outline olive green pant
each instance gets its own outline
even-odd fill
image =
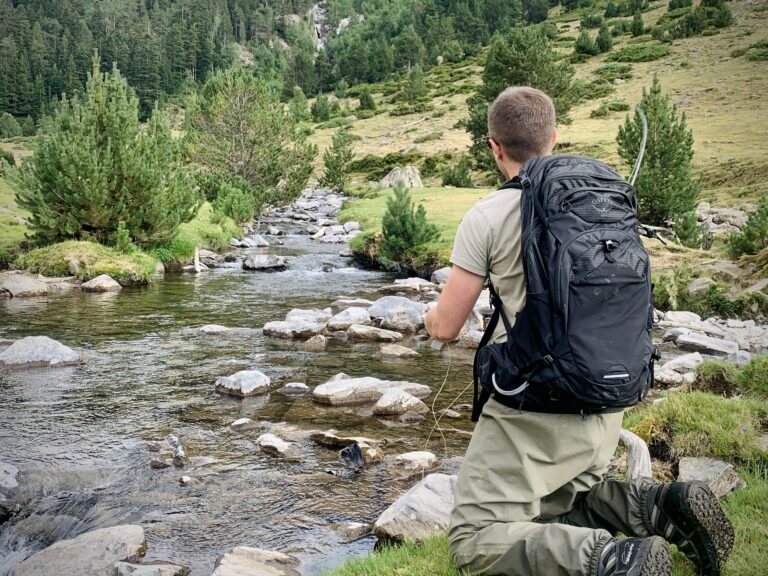
[[[613,413],[588,416],[523,412],[506,407],[491,399],[485,406],[474,432],[459,474],[449,536],[451,554],[457,567],[473,574],[516,576],[589,576],[593,553],[597,545],[618,532],[633,536],[649,536],[640,510],[651,479],[633,483],[602,480],[618,442],[623,413]]]

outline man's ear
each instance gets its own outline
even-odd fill
[[[557,129],[556,127],[553,131],[551,141],[551,147],[553,150],[557,141],[558,135]]]

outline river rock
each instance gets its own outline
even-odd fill
[[[102,274],[84,283],[82,286],[83,291],[88,292],[100,293],[109,292],[116,292],[122,290],[122,286],[110,276],[106,274]]]
[[[291,382],[284,385],[279,391],[287,395],[301,395],[306,393],[310,391],[308,384],[297,382]]]
[[[255,370],[247,370],[238,372],[230,376],[220,378],[215,382],[217,392],[242,398],[258,395],[265,394],[268,390],[270,383],[270,378],[259,371]]]
[[[429,411],[428,406],[419,399],[408,393],[398,388],[394,388],[385,391],[373,407],[373,414],[378,415],[401,415],[408,412],[425,413]]]
[[[483,331],[479,330],[468,330],[461,333],[456,343],[456,346],[461,348],[476,349],[479,345],[483,336]]]
[[[437,466],[438,462],[437,458],[433,453],[426,451],[416,451],[402,454],[395,457],[389,464],[397,470],[412,472],[419,472],[428,470]]]
[[[666,363],[660,368],[670,370],[683,374],[694,371],[704,360],[700,353],[696,352],[689,354],[685,354]]]
[[[115,576],[189,576],[190,572],[189,568],[170,563],[156,562],[145,564],[133,564],[122,562],[115,563]]]
[[[664,313],[664,321],[670,322],[678,324],[697,323],[701,322],[701,317],[697,314],[685,311],[668,311]]]
[[[185,446],[179,437],[171,433],[168,437],[168,442],[171,447],[173,452],[172,457],[173,465],[178,468],[183,467],[189,463],[189,457]]]
[[[327,345],[327,338],[320,334],[312,337],[302,344],[301,348],[306,351],[319,352],[324,351]]]
[[[451,271],[451,267],[444,267],[434,271],[430,278],[432,283],[439,284],[445,284],[447,281]]]
[[[359,222],[355,221],[349,221],[343,224],[343,226],[344,232],[348,234],[354,231],[358,231],[361,230],[361,226]]]
[[[266,231],[267,235],[278,236],[283,235],[283,233],[280,229],[275,226],[269,226]]]
[[[50,575],[83,576],[115,576],[115,562],[139,562],[146,552],[146,541],[143,529],[136,525],[122,525],[91,531],[72,539],[59,541],[32,556],[23,562],[12,572],[12,576],[43,576]]]
[[[215,567],[212,576],[301,576],[299,572],[294,569],[300,563],[296,558],[279,552],[241,546],[226,553],[216,561]]]
[[[243,417],[233,422],[229,426],[231,430],[238,432],[243,432],[251,430],[260,428],[260,424],[247,417]]]
[[[341,450],[339,455],[341,460],[354,467],[368,467],[381,462],[384,458],[384,452],[379,446],[363,446],[356,442]]]
[[[286,259],[281,256],[260,254],[262,255],[249,255],[243,262],[242,267],[246,270],[255,270],[259,271],[266,270],[275,270],[284,269],[286,266]]]
[[[418,357],[419,353],[409,348],[395,344],[389,344],[382,346],[380,351],[383,356],[397,358],[409,358]]]
[[[688,328],[682,327],[676,327],[668,330],[664,333],[663,337],[663,341],[668,342],[675,342],[680,336],[689,334],[693,331]]]
[[[350,405],[377,402],[387,390],[398,389],[418,398],[423,398],[431,395],[431,390],[428,386],[402,381],[387,381],[372,377],[364,377],[360,378],[348,378],[332,380],[318,386],[313,391],[313,399],[318,402],[333,405]]]
[[[367,536],[371,533],[371,525],[358,522],[345,522],[345,523],[334,526],[334,529],[340,537],[341,542],[346,543],[353,542]]]
[[[14,466],[8,463],[0,462],[0,488],[11,489],[18,487],[17,477],[19,470]]]
[[[382,443],[380,441],[364,437],[345,437],[339,436],[335,430],[313,432],[309,435],[310,440],[321,446],[331,449],[340,449],[355,443],[359,444],[362,447],[377,447]]]
[[[273,321],[264,325],[263,330],[263,335],[287,339],[307,339],[320,334],[325,331],[325,324],[319,324],[314,322],[302,321]]]
[[[374,525],[374,534],[383,541],[420,541],[432,536],[443,533],[448,527],[451,510],[453,506],[456,477],[443,474],[430,474],[398,499],[384,511]]]
[[[287,314],[285,320],[288,321],[305,321],[320,324],[324,324],[328,322],[332,316],[332,312],[330,308],[324,309],[293,309]]]
[[[370,300],[359,298],[352,298],[340,297],[332,303],[332,307],[341,311],[351,307],[357,307],[367,309],[374,303]]]
[[[261,235],[256,234],[251,237],[252,239],[256,245],[256,247],[269,247],[270,243],[264,239]]]
[[[149,463],[150,469],[164,469],[172,467],[170,462],[159,458],[152,458]]]
[[[381,328],[402,331],[409,331],[414,332],[424,326],[424,316],[427,310],[427,305],[398,296],[386,296],[377,300],[368,310],[371,317],[379,320]]]
[[[330,330],[346,330],[351,326],[355,324],[360,325],[369,325],[372,320],[367,309],[362,307],[350,307],[343,310],[328,320],[327,327]]]
[[[351,325],[347,331],[349,339],[354,340],[376,341],[393,342],[401,340],[404,336],[400,333],[371,326],[357,325]]]
[[[419,170],[414,166],[407,166],[403,168],[393,168],[380,182],[380,186],[383,188],[394,188],[398,183],[402,183],[407,188],[420,188],[423,186]]]
[[[257,438],[256,443],[264,452],[272,455],[282,457],[288,460],[296,461],[300,459],[300,450],[297,444],[283,440],[276,435],[267,433],[269,434],[263,434]]]
[[[216,335],[221,334],[230,330],[229,328],[221,325],[209,324],[201,327],[198,330],[199,333],[207,335]]]
[[[70,348],[54,340],[44,336],[29,336],[15,342],[0,354],[0,365],[18,368],[45,367],[60,367],[81,364],[84,360],[81,355]]]
[[[746,487],[746,482],[739,477],[730,463],[710,458],[703,458],[683,457],[679,463],[679,470],[678,481],[683,482],[698,480],[706,482],[718,498],[722,498],[731,492],[739,490]]]
[[[687,289],[688,294],[692,297],[697,297],[702,296],[707,293],[711,286],[715,286],[716,282],[712,278],[705,276],[694,279],[690,284]]]
[[[677,338],[676,343],[679,348],[683,350],[696,351],[709,355],[725,357],[738,351],[740,347],[736,343],[731,341],[702,335],[695,333],[691,333],[686,335],[682,335]]]
[[[655,370],[654,377],[655,382],[667,386],[676,386],[680,385],[684,382],[683,377],[681,374],[673,370],[668,369],[665,367],[660,367]]]
[[[0,294],[5,293],[14,298],[20,298],[42,296],[47,295],[49,288],[47,284],[38,278],[34,276],[17,272],[4,272],[0,274]]]

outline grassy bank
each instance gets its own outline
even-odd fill
[[[7,262],[18,249],[20,243],[24,240],[27,229],[25,221],[27,213],[18,207],[15,202],[15,194],[5,177],[0,177],[0,263]]]

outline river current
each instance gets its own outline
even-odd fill
[[[236,546],[252,546],[288,552],[300,559],[302,574],[317,574],[340,564],[345,558],[372,550],[373,536],[345,544],[335,527],[346,521],[371,522],[416,480],[395,477],[384,463],[354,472],[331,450],[301,440],[302,460],[291,463],[262,453],[254,442],[261,431],[233,433],[228,424],[245,416],[263,424],[264,429],[331,430],[387,440],[386,455],[428,449],[440,457],[442,470],[455,470],[455,456],[464,453],[470,416],[442,421],[444,435],[434,432],[428,446],[426,442],[434,423],[431,415],[421,422],[407,424],[372,416],[370,406],[338,408],[313,403],[311,396],[289,397],[275,391],[287,382],[323,383],[338,373],[413,381],[438,389],[446,383],[436,402],[436,411],[449,406],[472,376],[467,351],[433,349],[429,341],[414,338],[403,342],[421,353],[417,360],[385,360],[377,356],[379,344],[359,344],[330,339],[325,352],[302,351],[299,342],[263,337],[259,329],[268,321],[280,320],[293,308],[326,308],[339,296],[378,299],[377,288],[392,282],[392,275],[353,268],[338,255],[339,246],[311,242],[306,235],[288,234],[284,246],[243,252],[268,252],[291,257],[287,271],[255,274],[233,266],[196,275],[169,274],[145,288],[125,289],[117,294],[93,295],[74,290],[39,299],[0,301],[0,338],[6,342],[30,335],[46,335],[84,353],[88,362],[75,368],[0,371],[0,460],[18,467],[20,488],[13,495],[21,511],[0,529],[0,576],[46,545],[91,530],[129,522],[143,525],[148,539],[147,560],[168,560],[192,567],[193,576],[209,575],[218,556]],[[216,378],[249,368],[260,370],[273,379],[270,395],[240,400],[219,395],[213,389]],[[199,465],[190,469],[150,469],[148,444],[161,442],[171,433],[182,438]],[[205,324],[221,324],[238,330],[205,336],[196,329]],[[183,487],[178,480],[187,473],[201,483]],[[469,391],[457,402],[471,402]]]

